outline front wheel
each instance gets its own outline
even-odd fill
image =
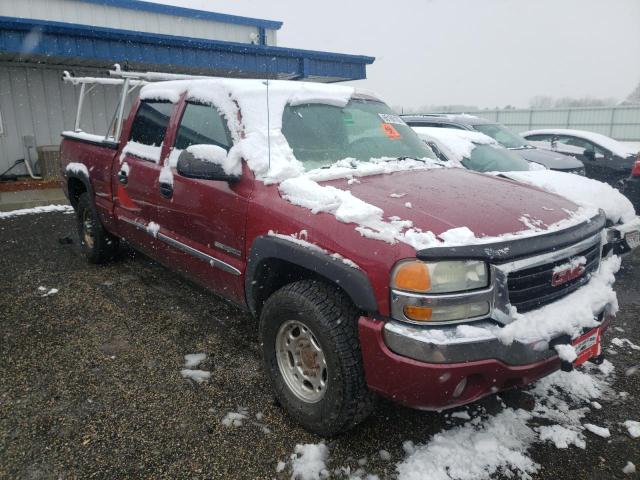
[[[318,281],[304,280],[287,285],[276,292],[266,301],[260,319],[260,332],[265,366],[279,401],[292,416],[309,431],[325,436],[332,436],[350,429],[368,416],[374,407],[373,395],[366,387],[357,330],[357,311],[343,292],[336,287]]]
[[[119,241],[105,230],[95,210],[89,193],[85,192],[79,196],[76,212],[78,232],[81,248],[89,263],[97,264],[106,262],[112,258],[117,250]]]

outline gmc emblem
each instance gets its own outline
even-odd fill
[[[579,277],[585,272],[585,267],[582,265],[578,265],[576,266],[570,267],[563,270],[557,271],[553,273],[551,283],[553,287],[559,286]]]

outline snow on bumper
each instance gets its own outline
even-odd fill
[[[596,327],[607,328],[617,309],[617,299],[612,287],[620,262],[616,256],[602,261],[601,267],[583,287],[550,305],[522,314],[514,313],[512,322],[502,327],[490,320],[475,322],[471,325],[459,325],[428,327],[361,317],[359,321],[359,331],[368,387],[382,395],[409,406],[426,409],[441,409],[469,403],[493,392],[528,384],[560,368],[561,363],[554,345],[558,343],[567,344],[569,338],[576,338],[585,331]]]

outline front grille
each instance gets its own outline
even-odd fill
[[[585,249],[581,252],[559,260],[542,265],[517,271],[509,272],[507,279],[510,304],[515,306],[520,313],[535,309],[561,298],[576,290],[587,282],[591,274],[597,270],[600,262],[600,244],[598,243]],[[569,263],[573,258],[585,256],[584,272],[578,277],[556,286],[552,285],[553,272],[555,267]]]

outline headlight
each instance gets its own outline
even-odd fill
[[[480,261],[450,261],[424,262],[417,260],[410,260],[399,263],[392,272],[392,287],[396,289],[420,293],[451,293],[488,287],[489,277],[487,263]]]
[[[443,323],[458,322],[485,316],[490,312],[490,292],[484,289],[489,286],[489,270],[487,264],[481,261],[445,261],[425,262],[417,260],[407,260],[398,263],[392,272],[391,280],[392,294],[392,316],[397,319],[418,323],[426,322],[433,323]]]

